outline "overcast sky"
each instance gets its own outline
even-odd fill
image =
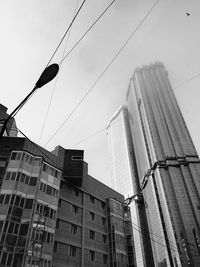
[[[121,104],[125,104],[125,97],[130,78],[136,67],[160,61],[164,64],[167,70],[178,101],[198,152],[200,152],[200,85],[200,76],[188,81],[192,77],[200,73],[200,0],[160,0],[145,22],[131,39],[112,65],[101,78],[88,96],[62,128],[46,146],[47,150],[52,150],[55,146],[60,145],[66,148],[85,149],[85,159],[89,164],[89,172],[92,176],[109,185],[109,176],[107,158],[107,148],[106,131],[104,130],[95,135],[93,134],[106,127],[109,119]],[[117,0],[93,29],[86,36],[62,64],[57,81],[53,81],[37,91],[16,117],[18,128],[24,132],[33,141],[44,146],[111,61],[113,57],[122,46],[155,2],[155,0]],[[0,26],[1,40],[0,44],[1,74],[0,102],[7,107],[9,114],[31,90],[43,70],[72,19],[77,4],[76,0],[0,0]],[[112,0],[87,0],[73,26],[67,43],[66,38],[52,62],[59,63],[64,51],[67,52]],[[44,124],[51,97],[52,99],[46,123]],[[79,142],[91,135],[93,136],[83,142]],[[190,12],[190,16],[185,15]],[[80,7],[81,0],[78,3]]]

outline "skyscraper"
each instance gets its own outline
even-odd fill
[[[150,232],[151,243],[153,248],[154,260],[156,266],[191,266],[196,267],[200,266],[200,161],[170,84],[167,73],[164,67],[160,62],[152,65],[136,69],[130,82],[129,89],[127,93],[127,101],[132,134],[137,163],[138,177],[135,177],[138,181],[146,203],[146,210]]]
[[[128,110],[126,106],[121,106],[110,119],[107,128],[108,149],[109,157],[110,181],[111,184],[114,188],[116,190],[122,194],[127,198],[131,197],[134,195],[138,197],[138,193],[140,192],[139,183],[137,178],[138,176],[134,150],[132,137],[131,132],[129,119]],[[149,233],[146,216],[144,203],[142,194],[140,194],[138,199],[134,199],[130,203],[131,212],[133,227],[133,232],[135,247],[135,251],[137,267],[141,267],[145,266],[153,267],[154,265],[153,261],[152,250],[150,242]]]

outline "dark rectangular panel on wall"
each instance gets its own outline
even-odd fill
[[[82,185],[83,173],[83,159],[84,151],[82,150],[65,150],[65,157],[63,169],[63,178],[67,181],[77,186],[81,186]]]

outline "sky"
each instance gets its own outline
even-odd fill
[[[23,132],[33,141],[51,151],[59,144],[67,149],[83,149],[85,154],[85,161],[88,162],[89,174],[109,186],[109,174],[106,129],[109,119],[122,104],[124,104],[129,81],[136,68],[159,61],[164,64],[169,74],[169,78],[198,153],[200,155],[200,87],[200,37],[199,33],[200,19],[200,0],[160,0],[153,9],[147,19],[132,37],[113,63],[99,80],[85,99],[68,120],[67,118],[82,98],[102,73],[125,42],[135,30],[156,0],[116,0],[102,18],[63,62],[60,67],[59,75],[52,81],[37,91],[16,116],[17,126]],[[1,77],[0,102],[8,108],[9,114],[32,89],[47,64],[73,17],[77,4],[79,7],[82,1],[72,0],[5,0],[0,2],[0,31],[1,35],[0,50],[0,69]],[[106,7],[110,4],[112,0],[86,0],[68,35],[63,42],[51,63],[58,63]],[[61,125],[63,126],[54,136],[54,134]]]

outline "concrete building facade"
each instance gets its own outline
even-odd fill
[[[115,267],[135,266],[133,238],[131,223],[130,209],[124,203],[124,196],[91,177],[87,171],[87,165],[84,161],[84,150],[68,150],[58,146],[52,153],[25,138],[20,137],[2,136],[0,140],[0,179],[1,183],[0,190],[0,266],[5,267],[11,266],[16,267],[61,267],[106,266]]]

